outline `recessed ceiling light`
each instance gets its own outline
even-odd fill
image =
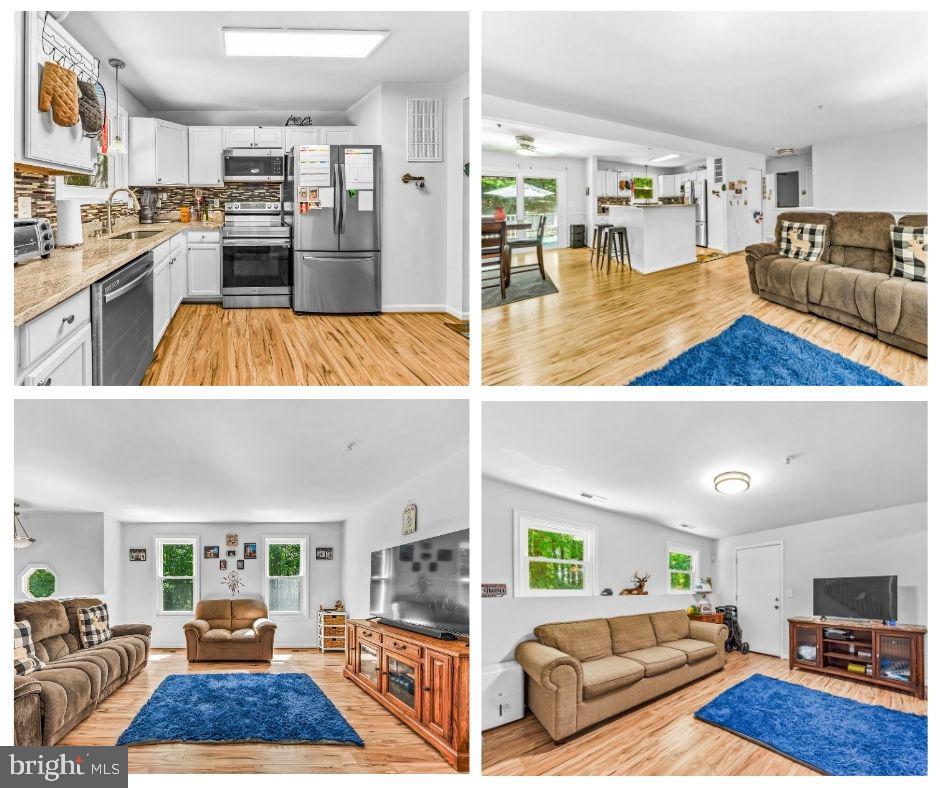
[[[649,163],[653,164],[662,162],[677,158],[679,158],[679,154],[673,153],[669,153],[650,160]]]
[[[228,56],[251,57],[367,58],[389,35],[389,31],[282,29],[222,28],[224,54]]]
[[[607,498],[602,496],[583,491],[579,494],[582,497],[589,500],[601,502],[606,502],[609,500]]]
[[[738,471],[730,471],[721,473],[714,478],[714,485],[717,492],[725,494],[737,494],[748,490],[750,486],[750,476],[746,473]]]

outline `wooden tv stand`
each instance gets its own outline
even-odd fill
[[[469,644],[462,641],[446,641],[387,625],[361,620],[352,620],[347,623],[346,660],[343,674],[415,731],[442,754],[446,762],[461,773],[469,770]]]
[[[789,667],[851,679],[911,694],[920,699],[925,699],[925,643],[926,627],[915,625],[888,626],[880,623],[802,617],[789,619]],[[852,638],[844,640],[826,637],[825,630],[830,628],[850,631]],[[860,666],[865,672],[854,672],[847,667],[851,665]]]

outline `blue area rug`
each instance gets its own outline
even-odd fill
[[[927,774],[927,717],[858,702],[762,675],[756,674],[722,693],[695,713],[696,718],[725,729],[826,774],[842,776],[906,776]]]
[[[643,374],[630,382],[630,386],[893,386],[901,384],[867,367],[750,316],[742,316],[720,334],[687,350],[660,368]]]
[[[118,745],[148,744],[170,742],[204,742],[208,743],[261,742],[364,745],[360,737],[313,680],[304,673],[267,674],[235,673],[191,675],[172,675],[165,678],[117,741]]]

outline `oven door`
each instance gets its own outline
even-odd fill
[[[222,253],[222,295],[253,295],[258,294],[289,295],[291,290],[291,268],[290,239],[255,239],[227,238],[223,240]]]
[[[226,149],[223,153],[223,180],[229,182],[284,182],[284,159],[282,151],[276,150]]]

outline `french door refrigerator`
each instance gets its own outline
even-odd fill
[[[381,147],[365,145],[305,145],[294,147],[288,157],[286,192],[292,199],[292,227],[293,269],[292,307],[296,313],[379,313],[381,309]]]

